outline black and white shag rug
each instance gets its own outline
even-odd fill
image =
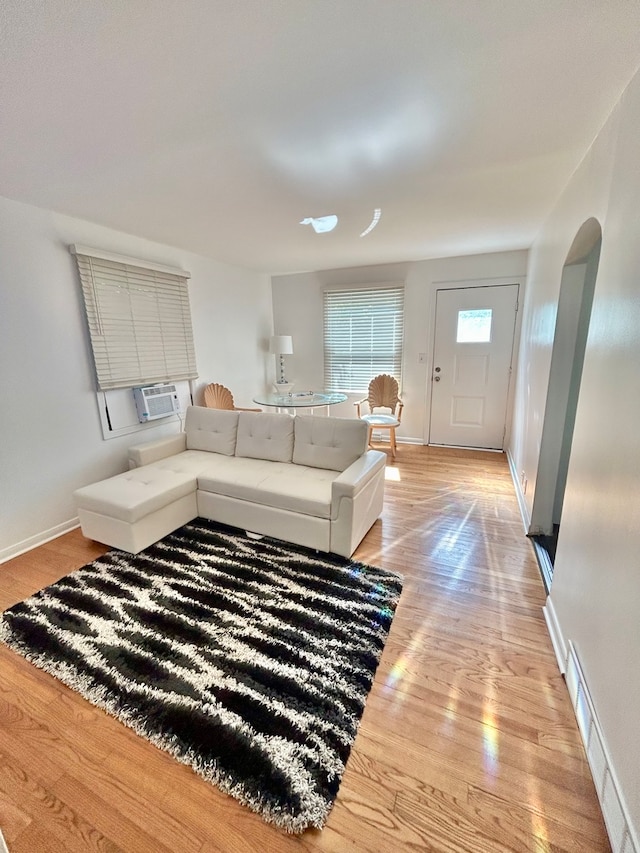
[[[198,519],[135,556],[115,549],[4,612],[0,620],[0,640],[127,725],[274,824],[296,833],[324,825],[337,792],[401,590],[401,577],[383,570],[269,539],[254,540],[238,530]]]

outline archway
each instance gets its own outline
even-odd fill
[[[600,254],[602,231],[597,219],[589,218],[578,230],[564,264],[561,280],[537,475],[532,511],[530,535],[533,539],[547,589],[551,586],[556,545],[560,530],[563,503],[590,319]]]

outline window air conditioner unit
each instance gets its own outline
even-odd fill
[[[141,423],[170,416],[180,411],[180,407],[175,384],[164,384],[144,387],[137,387],[133,389],[138,417]]]

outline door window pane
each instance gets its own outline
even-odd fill
[[[458,311],[458,317],[456,343],[482,343],[491,341],[492,309],[476,309],[470,310]]]

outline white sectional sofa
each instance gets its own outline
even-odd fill
[[[383,506],[385,453],[367,449],[367,424],[356,419],[218,410],[191,406],[186,413],[184,433],[129,449],[129,471],[75,491],[81,529],[87,537],[134,554],[198,516],[316,549],[349,557],[380,514]]]

